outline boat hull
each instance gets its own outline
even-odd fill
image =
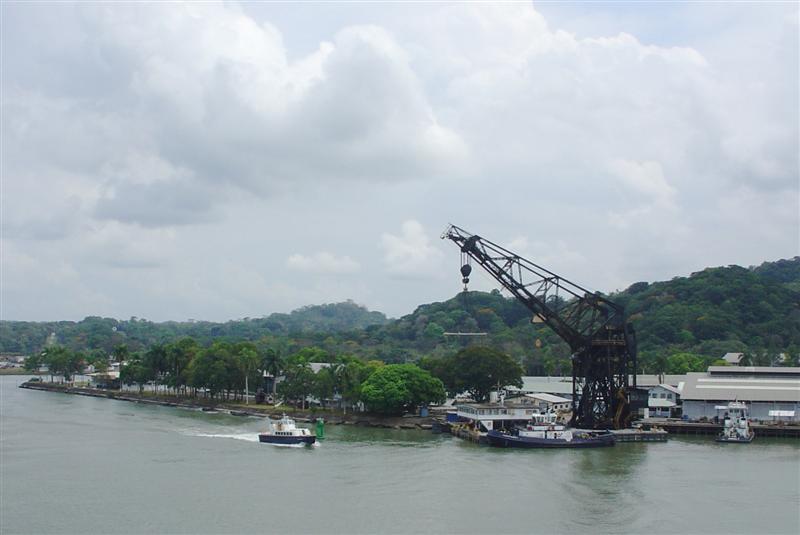
[[[263,433],[259,435],[259,441],[263,443],[268,443],[286,445],[296,445],[300,444],[311,445],[316,442],[316,437],[312,435],[308,436],[282,436],[268,435]]]
[[[714,440],[719,443],[751,443],[754,438],[754,433],[752,433],[746,437],[733,437],[719,436]]]
[[[615,445],[615,439],[613,435],[609,434],[604,434],[586,438],[580,438],[576,437],[569,441],[561,439],[550,439],[527,437],[521,437],[492,430],[487,435],[490,446],[510,448],[584,448],[607,447]]]

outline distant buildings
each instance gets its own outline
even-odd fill
[[[739,366],[744,356],[744,353],[736,353],[728,352],[721,358],[730,365]]]
[[[571,411],[571,397],[567,398],[547,393],[534,393],[532,394],[526,394],[525,397],[543,412],[552,411],[556,412],[563,411]]]
[[[0,368],[4,369],[15,368],[23,368],[27,356],[15,355],[0,355]]]
[[[522,376],[523,387],[519,388],[512,386],[504,387],[509,396],[517,396],[527,394],[535,394],[542,393],[551,394],[572,399],[572,377],[554,377]]]

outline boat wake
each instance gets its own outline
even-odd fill
[[[281,448],[298,448],[302,449],[307,447],[307,445],[302,443],[296,444],[287,444],[269,443],[265,443],[265,445]],[[318,445],[317,444],[313,444],[310,446],[314,447]],[[258,438],[256,438],[256,441],[258,441]]]
[[[194,436],[208,438],[221,438],[239,440],[250,442],[259,442],[259,439],[256,433],[252,433],[232,434],[222,434],[200,433],[191,433],[191,436]]]

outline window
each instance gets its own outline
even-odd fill
[[[660,396],[661,399],[665,399],[666,398],[666,394],[665,393],[661,393]]]
[[[672,393],[668,393],[667,396],[667,398],[671,400],[672,398],[673,400],[673,395]]]

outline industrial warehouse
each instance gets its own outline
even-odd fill
[[[800,424],[800,367],[764,367],[712,366],[705,372],[682,375],[640,375],[636,377],[638,386],[648,392],[647,408],[639,414],[642,424],[649,421],[678,433],[688,432],[692,434],[717,433],[715,425],[722,420],[732,403],[740,403],[751,421],[764,425],[758,426],[759,433],[772,436],[795,436],[775,429],[793,429],[782,424]],[[500,396],[500,403],[478,404],[458,404],[457,410],[449,412],[448,419],[453,423],[461,422],[470,424],[462,432],[456,427],[457,434],[477,441],[481,430],[486,431],[511,422],[521,422],[530,418],[533,411],[554,412],[564,415],[569,414],[570,383],[564,378],[542,377],[523,377],[523,387],[506,387],[507,401]],[[704,430],[702,421],[713,427]]]
[[[750,418],[757,421],[768,422],[800,422],[800,367],[761,367],[711,366],[706,373],[689,373],[681,390],[682,411],[683,417],[691,420],[712,419],[719,416],[718,407],[732,401],[739,401],[748,404]]]

